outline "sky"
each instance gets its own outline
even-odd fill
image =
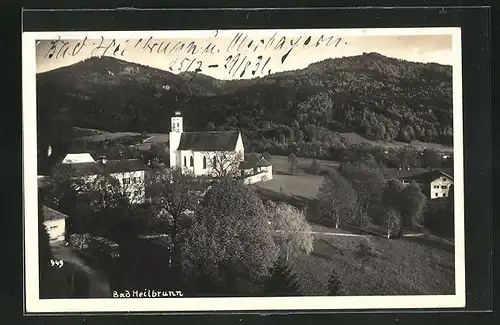
[[[92,56],[113,56],[120,59],[169,71],[176,73],[198,69],[200,73],[224,80],[260,77],[269,73],[305,68],[311,63],[330,58],[358,55],[364,52],[376,52],[386,56],[417,62],[431,62],[451,65],[453,60],[452,49],[452,38],[451,34],[421,35],[402,35],[398,36],[384,35],[366,36],[361,34],[341,36],[335,34],[335,30],[318,32],[290,30],[278,30],[271,32],[261,32],[255,31],[205,31],[203,35],[194,33],[188,34],[170,32],[167,38],[157,34],[153,36],[147,32],[128,34],[121,33],[113,38],[108,34],[102,37],[94,33],[86,37],[80,34],[76,37],[59,37],[55,35],[36,41],[36,67],[38,73],[73,64]]]

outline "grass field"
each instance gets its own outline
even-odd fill
[[[291,262],[299,280],[304,295],[319,295],[326,294],[326,284],[333,268],[339,273],[344,290],[344,295],[419,295],[454,294],[454,261],[453,246],[435,246],[429,241],[418,242],[408,239],[396,239],[390,240],[374,237],[370,239],[378,254],[369,261],[365,262],[365,266],[361,269],[361,261],[355,256],[356,246],[361,237],[314,235],[314,251],[309,255],[301,255]]]
[[[386,148],[396,148],[406,146],[410,146],[419,149],[425,149],[425,148],[448,152],[454,151],[452,147],[436,143],[420,142],[422,141],[415,140],[410,143],[401,142],[397,141],[387,142],[367,139],[360,135],[356,133],[336,133],[342,138],[346,138],[347,142],[352,144],[359,143],[364,143],[375,146],[380,146]]]
[[[279,194],[282,186],[285,195],[296,195],[307,198],[315,198],[319,187],[323,181],[324,177],[320,176],[310,175],[303,176],[295,175],[288,175],[274,174],[273,179],[262,183],[256,183],[255,185],[260,188],[264,189],[271,190]]]
[[[308,174],[307,171],[311,164],[312,160],[311,158],[298,158],[297,170],[295,174],[292,175],[289,171],[288,157],[282,156],[271,156],[271,162],[273,165],[273,179],[262,183],[254,184],[259,188],[272,191],[278,194],[281,194],[281,187],[285,195],[292,196],[298,196],[309,199],[316,197],[318,189],[324,180],[324,176]],[[329,168],[336,168],[339,164],[335,162],[320,160],[323,166]]]
[[[105,140],[109,140],[119,138],[133,136],[137,136],[141,135],[140,133],[130,132],[111,132],[109,133],[105,133],[88,136],[81,137],[77,138],[80,140],[84,140],[88,142],[96,142]]]

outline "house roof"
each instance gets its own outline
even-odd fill
[[[261,159],[257,161],[247,160],[244,161],[239,164],[239,169],[250,169],[256,167],[264,167],[271,166],[272,164],[262,157]]]
[[[240,133],[237,131],[206,131],[202,132],[186,132],[182,133],[179,145],[177,150],[209,151],[230,151],[235,150]]]
[[[140,160],[134,159],[130,159],[126,160],[107,160],[106,163],[94,162],[85,163],[65,164],[58,164],[54,167],[53,172],[54,177],[58,174],[62,176],[66,173],[70,176],[77,177],[81,177],[94,175],[99,174],[104,172],[115,173],[132,172],[134,171],[145,170],[146,167],[144,165]]]
[[[415,175],[408,177],[404,178],[410,180],[419,180],[425,182],[425,183],[429,183],[438,178],[444,176],[449,178],[453,181],[453,176],[444,172],[441,170],[432,170],[424,173]]]
[[[262,157],[256,164],[256,166],[261,167],[267,167],[272,165],[271,163],[266,160],[266,159]]]
[[[434,179],[442,175],[438,173],[441,173],[450,178],[453,179],[453,169],[449,168],[445,168],[437,170],[432,170],[425,168],[419,168],[401,169],[401,170],[394,168],[389,168],[391,169],[386,169],[384,177],[391,179],[409,179],[427,180],[427,178],[432,178]]]
[[[129,159],[125,160],[107,160],[105,164],[103,164],[105,170],[111,173],[131,172],[136,171],[145,170],[145,166],[140,160],[136,159]]]
[[[391,179],[403,179],[428,172],[429,170],[425,168],[414,168],[406,169],[402,168],[401,170],[397,168],[389,168],[385,170],[385,177]]]
[[[45,222],[46,221],[60,220],[68,218],[68,216],[67,215],[55,210],[50,208],[46,206],[42,206],[42,214]]]

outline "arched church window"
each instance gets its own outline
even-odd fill
[[[194,164],[194,160],[192,155],[190,158],[190,166],[192,167]]]
[[[187,164],[186,155],[185,157],[184,155],[184,165],[186,168]]]
[[[213,168],[216,168],[217,162],[215,155],[213,158]]]
[[[204,155],[203,160],[203,169],[206,169],[207,168],[206,164],[207,165],[206,155],[205,157]]]

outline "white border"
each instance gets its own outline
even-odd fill
[[[37,195],[36,148],[36,67],[35,40],[54,39],[58,38],[67,39],[100,38],[139,38],[145,35],[155,38],[176,38],[185,37],[200,38],[213,36],[213,30],[195,31],[128,31],[76,32],[23,32],[22,37],[23,113],[24,211],[25,271],[25,307],[27,313],[102,312],[117,312],[121,311],[136,312],[224,311],[291,310],[385,309],[416,308],[452,308],[465,307],[465,260],[463,187],[463,144],[461,31],[458,26],[448,28],[395,28],[373,29],[324,29],[280,30],[250,30],[255,34],[263,37],[282,32],[291,36],[305,33],[314,34],[332,33],[336,36],[452,35],[453,67],[453,109],[455,224],[455,295],[417,296],[360,296],[338,297],[235,298],[187,298],[71,299],[39,299],[38,263],[33,261],[38,261]]]

